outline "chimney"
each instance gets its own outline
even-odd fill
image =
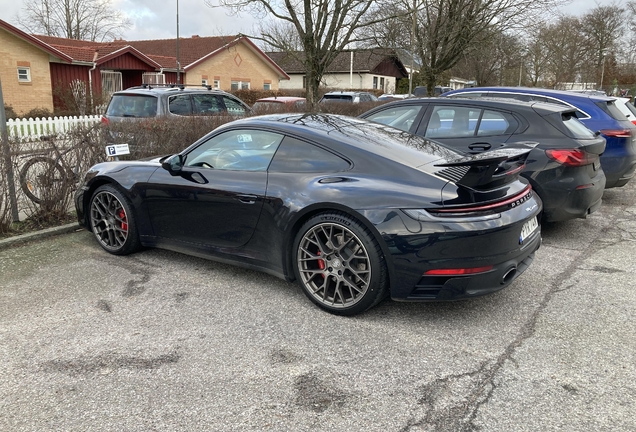
[[[192,38],[193,39],[197,39],[201,37],[198,35],[192,35],[191,39]]]

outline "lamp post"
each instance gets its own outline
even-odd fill
[[[602,63],[602,67],[600,84],[600,88],[602,91],[603,87],[604,73],[605,59],[606,57],[604,52],[603,51]]]

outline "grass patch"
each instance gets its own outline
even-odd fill
[[[64,225],[70,223],[77,222],[77,217],[75,213],[48,214],[45,216],[41,216],[35,215],[23,221],[11,223],[5,232],[0,232],[0,239],[7,238],[41,230]]]

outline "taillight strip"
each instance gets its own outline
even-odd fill
[[[510,198],[500,201],[484,205],[468,207],[461,207],[447,208],[428,210],[435,213],[444,213],[473,212],[489,210],[499,207],[514,203],[518,201],[523,202],[525,197],[532,192],[531,185],[527,185],[520,193]]]

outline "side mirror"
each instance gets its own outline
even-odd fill
[[[182,170],[184,161],[184,156],[180,154],[176,154],[166,159],[162,164],[162,168],[174,175],[178,174]]]

